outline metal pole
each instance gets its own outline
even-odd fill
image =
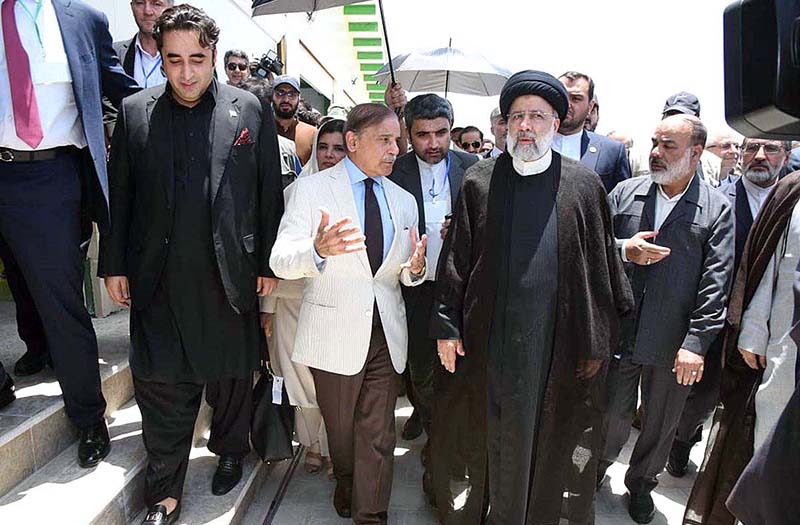
[[[387,53],[389,61],[388,62],[390,70],[391,81],[393,86],[396,84],[395,73],[392,60],[392,55],[390,50],[390,46],[388,36],[383,5],[383,0],[378,0],[378,2],[380,13]]]
[[[447,99],[449,88],[449,78],[450,74],[449,67],[449,61],[448,63],[448,69],[446,70],[445,89],[445,97],[443,98]],[[448,47],[448,51],[452,46],[452,36],[449,41]]]

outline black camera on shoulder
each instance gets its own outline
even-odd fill
[[[789,140],[800,138],[800,0],[738,0],[726,8],[724,15],[725,99],[726,119],[731,126],[745,136]]]
[[[270,50],[259,59],[256,66],[252,72],[253,75],[262,78],[269,78],[269,74],[280,75],[282,74],[284,65],[279,58],[277,52],[274,50]]]

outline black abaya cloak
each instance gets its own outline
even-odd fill
[[[578,163],[553,153],[552,167],[556,209],[557,261],[551,278],[556,281],[554,327],[542,326],[539,334],[523,334],[518,328],[502,330],[503,341],[519,339],[518,351],[525,348],[523,336],[535,347],[544,347],[535,337],[543,337],[552,329],[552,351],[547,373],[542,375],[543,391],[538,398],[538,425],[532,420],[528,422],[535,430],[534,450],[522,450],[519,443],[502,441],[503,464],[515,461],[529,463],[527,488],[521,488],[528,503],[515,506],[514,515],[498,516],[504,524],[551,525],[563,517],[574,523],[588,523],[593,519],[592,502],[595,490],[597,465],[601,452],[601,426],[607,363],[617,344],[619,318],[633,309],[633,297],[616,248],[605,192],[598,176]],[[510,155],[504,154],[497,159],[480,162],[467,172],[439,263],[437,298],[431,335],[439,339],[462,338],[466,355],[456,364],[470,369],[469,381],[489,391],[487,371],[499,334],[492,332],[498,321],[498,307],[506,308],[515,290],[508,288],[505,299],[500,292],[506,279],[506,227],[510,224],[508,200],[515,174]],[[499,479],[489,480],[492,487],[506,483],[503,470],[489,469]],[[509,508],[513,502],[494,501],[492,506]],[[510,436],[509,427],[496,430]],[[536,415],[519,414],[528,419]]]

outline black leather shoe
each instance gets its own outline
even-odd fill
[[[91,427],[79,431],[79,444],[78,455],[79,465],[83,468],[90,468],[94,467],[108,455],[110,451],[110,440],[107,426],[104,419]]]
[[[29,376],[37,373],[43,370],[47,366],[52,366],[52,361],[50,357],[47,353],[42,354],[33,352],[29,350],[16,361],[14,368],[14,375],[21,377]]]
[[[0,389],[0,409],[4,408],[10,404],[16,399],[15,392],[14,382],[10,377],[6,377],[6,381],[5,382]]]
[[[148,511],[142,525],[167,525],[175,523],[179,518],[181,510],[181,504],[179,501],[172,513],[167,514],[166,507],[163,505],[158,504],[151,507]]]
[[[402,440],[410,441],[419,437],[423,431],[423,426],[420,413],[418,410],[414,410],[411,415],[404,424],[401,436]]]
[[[629,515],[636,523],[645,524],[649,523],[654,519],[655,513],[654,503],[650,494],[651,493],[630,493],[629,510]]]
[[[242,477],[242,469],[241,460],[231,456],[221,456],[215,473],[212,482],[212,494],[220,496],[228,493],[238,484]]]
[[[689,455],[692,447],[692,443],[686,443],[681,441],[675,440],[670,451],[666,469],[672,476],[679,478],[684,477],[688,470]]]
[[[341,482],[337,482],[333,501],[334,507],[338,515],[342,518],[351,518],[352,494],[352,486]]]

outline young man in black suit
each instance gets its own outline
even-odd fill
[[[214,410],[209,449],[222,456],[212,488],[216,494],[233,487],[241,476],[241,460],[249,451],[249,427],[252,371],[258,367],[260,338],[257,296],[270,294],[277,282],[269,267],[269,257],[283,209],[280,163],[272,116],[252,94],[218,83],[214,77],[219,26],[201,10],[184,4],[165,11],[153,30],[162,56],[168,85],[151,88],[123,101],[111,146],[111,233],[102,240],[100,267],[110,295],[117,303],[131,307],[131,362],[136,399],[142,413],[143,434],[149,461],[145,479],[145,498],[150,510],[144,523],[151,525],[171,523],[177,519],[195,423],[204,386],[208,385],[208,399]]]

